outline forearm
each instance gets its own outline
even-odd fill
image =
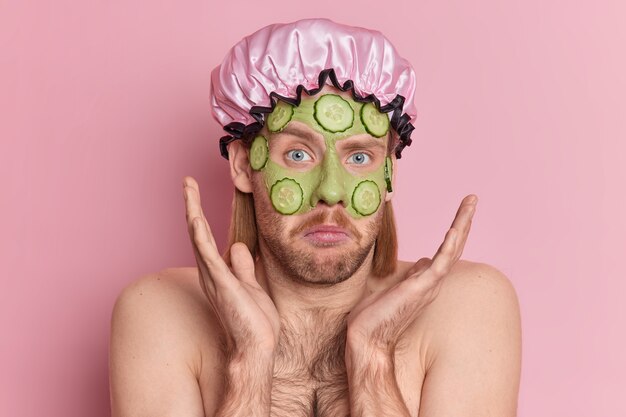
[[[222,401],[214,417],[270,417],[270,405],[274,360],[272,355],[257,356],[239,356],[230,360],[226,367],[225,391],[222,396]]]
[[[346,359],[350,401],[351,417],[411,417],[399,390],[395,376],[393,360],[391,356],[385,354],[363,353],[348,349]]]

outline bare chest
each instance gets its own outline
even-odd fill
[[[349,387],[344,358],[345,352],[345,328],[340,326],[334,331],[323,332],[307,330],[307,327],[292,327],[285,325],[281,331],[281,337],[275,360],[271,393],[271,417],[350,417]],[[417,416],[420,400],[420,394],[425,373],[420,359],[419,348],[411,346],[401,352],[396,352],[395,365],[396,382],[405,402],[413,417]],[[206,415],[213,415],[210,410],[215,410],[220,397],[220,387],[214,378],[213,382],[200,381],[204,401]]]
[[[350,417],[349,382],[345,364],[346,326],[345,317],[326,316],[326,318],[301,321],[294,326],[284,322],[274,370],[271,404],[271,417],[291,416],[302,417]],[[397,350],[395,356],[395,365],[396,382],[413,417],[417,417],[421,388],[425,373],[422,368],[419,351],[421,343],[413,330],[404,334],[404,339],[397,344],[403,348]],[[318,317],[324,317],[321,313]]]
[[[273,382],[271,404],[271,417],[298,417],[329,416],[346,417],[350,416],[348,385],[345,373],[337,371],[321,377],[303,372],[296,375],[288,373],[277,373]]]
[[[350,417],[349,386],[343,358],[338,357],[327,361],[312,361],[309,366],[302,368],[294,367],[293,363],[277,363],[274,374],[271,402],[271,417]],[[411,415],[415,417],[419,408],[420,394],[424,376],[423,372],[419,372],[417,363],[410,363],[404,358],[396,358],[396,381]]]
[[[314,338],[298,333],[293,333],[286,331],[281,336],[281,343],[277,352],[274,369],[274,375],[271,396],[271,417],[297,417],[330,416],[345,417],[350,415],[348,386],[348,382],[344,359],[345,343],[345,332],[341,331],[335,334]]]

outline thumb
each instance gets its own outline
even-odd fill
[[[258,285],[254,271],[254,261],[248,248],[243,242],[236,242],[231,247],[230,252],[231,264],[234,275],[241,281],[249,284]]]
[[[425,270],[429,268],[433,261],[429,258],[424,257],[424,258],[419,259],[410,269],[407,273],[407,277],[413,275],[418,276],[422,274]]]

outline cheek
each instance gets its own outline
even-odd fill
[[[252,178],[254,201],[254,205],[256,214],[258,218],[265,216],[278,214],[274,209],[270,200],[266,182],[266,174],[262,171],[254,174]]]
[[[263,211],[271,210],[283,217],[289,217],[293,215],[303,214],[313,209],[311,205],[312,196],[316,189],[322,171],[321,164],[308,171],[304,172],[291,170],[275,163],[270,159],[265,167],[252,177],[256,196],[260,197]],[[341,183],[348,201],[346,210],[351,217],[355,219],[368,218],[373,214],[380,210],[385,196],[386,184],[384,174],[384,163],[377,170],[363,175],[355,175],[347,172],[343,173]]]
[[[349,205],[347,210],[350,215],[355,219],[371,218],[371,216],[381,210],[385,194],[386,186],[383,169],[380,168],[375,171],[361,176],[348,175],[346,181],[346,189],[347,193],[350,197]]]
[[[306,172],[291,170],[276,163],[270,159],[265,167],[259,174],[261,184],[257,188],[258,192],[263,192],[271,208],[279,214],[288,217],[295,214],[302,214],[311,210],[310,201],[312,192],[319,176],[320,167],[318,166]]]
[[[280,241],[286,241],[290,240],[289,233],[297,227],[302,220],[296,215],[286,215],[282,214],[275,209],[270,199],[264,173],[260,172],[253,176],[253,186],[255,213],[257,224],[258,233],[266,238],[275,242]]]
[[[275,210],[269,198],[265,182],[263,173],[257,173],[253,178],[253,184],[254,206],[256,222],[259,235],[264,236],[274,236],[280,239],[280,233],[286,229],[285,222],[289,216],[282,215]]]

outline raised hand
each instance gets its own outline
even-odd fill
[[[254,261],[246,245],[240,242],[233,244],[230,250],[231,270],[219,253],[209,225],[202,211],[198,184],[192,177],[186,176],[183,180],[184,196],[186,204],[186,214],[188,229],[198,268],[200,284],[222,326],[226,333],[231,354],[242,356],[252,356],[256,353],[265,354],[273,354],[277,346],[280,327],[280,319],[274,303],[256,280],[254,269]]]
[[[472,194],[463,199],[450,228],[432,260],[428,258],[422,258],[409,270],[405,279],[390,288],[370,295],[362,299],[351,311],[347,318],[348,330],[348,342],[353,350],[367,349],[369,354],[391,355],[401,335],[418,316],[437,296],[443,279],[461,256],[470,228],[478,197]],[[347,352],[347,361],[350,359]]]

